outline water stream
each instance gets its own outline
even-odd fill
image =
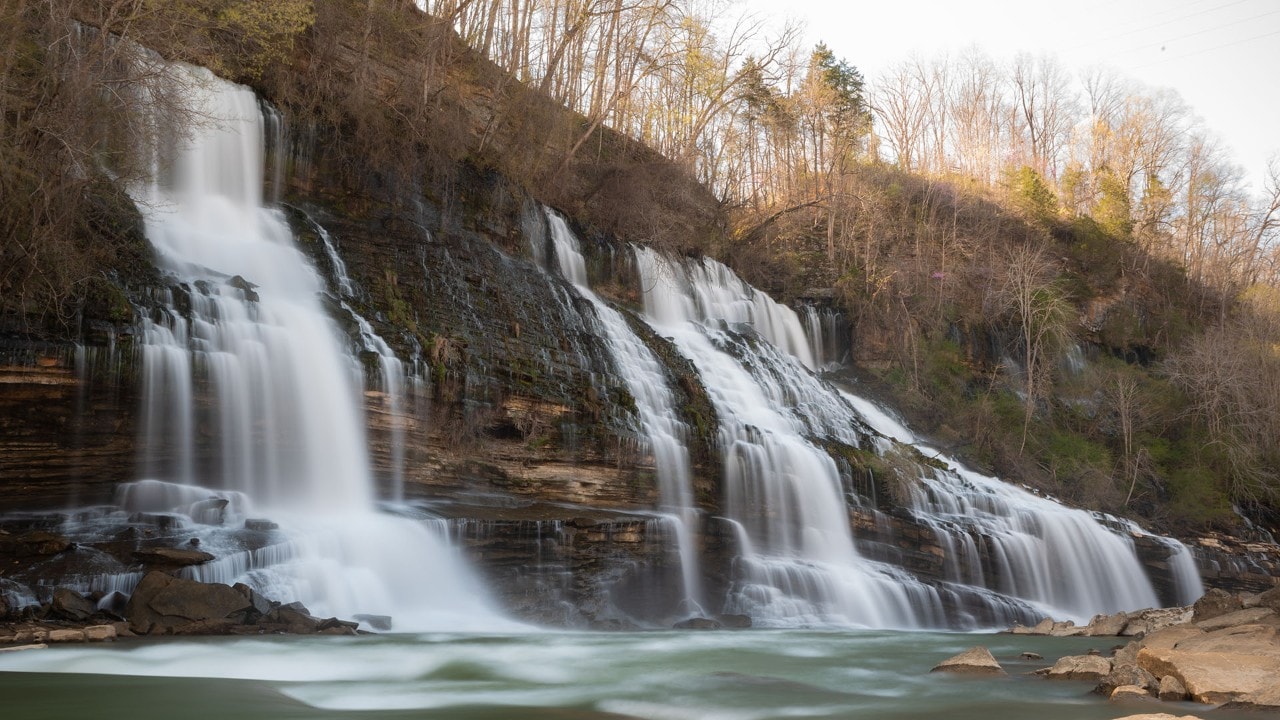
[[[264,116],[253,93],[200,69],[185,69],[196,111],[211,120],[186,137],[157,127],[154,182],[134,191],[144,209],[146,232],[176,287],[159,315],[146,323],[142,345],[144,376],[142,476],[149,480],[122,489],[130,499],[129,512],[173,513],[191,521],[191,533],[209,549],[229,551],[216,562],[190,571],[200,579],[246,583],[276,600],[303,602],[317,615],[379,614],[393,616],[397,629],[491,627],[505,623],[444,535],[414,520],[377,513],[360,398],[361,366],[318,298],[327,288],[297,247],[280,211],[264,205]],[[394,413],[405,373],[400,362],[366,322],[360,324],[361,343],[377,352]],[[265,515],[280,526],[270,546],[250,552],[234,550],[234,528],[253,515]],[[227,500],[216,525],[189,515],[194,498]],[[351,286],[338,264],[340,292]],[[174,486],[189,488],[192,497],[172,490]]]

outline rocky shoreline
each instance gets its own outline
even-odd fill
[[[1016,626],[1008,632],[1018,635],[1109,637],[1129,639],[1127,643],[1115,646],[1109,658],[1101,653],[1061,657],[1051,666],[1036,670],[1033,674],[1049,679],[1094,682],[1094,691],[1114,701],[1192,702],[1232,709],[1280,711],[1280,586],[1261,593],[1230,593],[1220,589],[1210,590],[1192,606],[1096,616],[1085,626],[1045,619],[1033,627]],[[976,674],[1005,674],[1004,669],[985,647],[976,647],[934,666],[934,671]],[[1171,718],[1175,716],[1161,714],[1132,716],[1136,718]]]
[[[119,611],[101,607],[91,599],[77,592],[62,587],[54,591],[52,602],[22,619],[4,620],[13,614],[0,602],[0,652],[41,648],[60,643],[109,642],[122,638],[150,636],[189,636],[282,634],[357,635],[361,621],[376,630],[390,629],[391,618],[381,616],[361,616],[352,620],[314,617],[302,603],[282,603],[270,600],[243,584],[233,586],[195,581],[154,570],[147,573]]]

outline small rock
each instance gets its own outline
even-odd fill
[[[116,628],[112,625],[96,625],[84,627],[83,631],[85,640],[92,642],[114,641],[117,636]]]
[[[1206,592],[1193,606],[1193,622],[1200,622],[1238,611],[1243,609],[1240,598],[1218,588],[1214,588]]]
[[[53,643],[62,643],[83,642],[87,639],[84,631],[75,629],[59,629],[49,631],[48,636],[48,642]]]
[[[1083,633],[1088,636],[1118,636],[1129,622],[1128,613],[1120,612],[1112,615],[1095,614]]]
[[[1184,701],[1187,697],[1187,692],[1185,686],[1175,677],[1167,675],[1160,679],[1157,694],[1158,698],[1163,701]]]
[[[265,519],[246,519],[244,526],[246,530],[259,531],[270,531],[278,529],[278,524],[272,521]]]
[[[1110,660],[1101,657],[1084,655],[1062,657],[1051,667],[1043,673],[1048,677],[1054,679],[1099,681],[1111,672],[1112,664]]]
[[[1078,636],[1084,634],[1086,628],[1075,626],[1074,621],[1054,622],[1052,629],[1048,634],[1053,637],[1065,637]]]
[[[1204,720],[1197,716],[1185,715],[1187,716],[1176,716],[1166,713],[1149,713],[1126,716],[1116,720]]]
[[[1140,687],[1149,692],[1158,690],[1159,683],[1156,677],[1149,672],[1135,665],[1116,665],[1108,674],[1101,678],[1095,690],[1096,693],[1108,696],[1112,694],[1115,689],[1125,686],[1135,686]]]
[[[696,617],[680,621],[673,625],[673,629],[692,630],[713,630],[722,628],[722,624],[713,619],[701,617]]]
[[[81,622],[86,620],[97,611],[97,606],[77,592],[66,588],[58,588],[53,591],[51,607],[54,614],[69,620]]]
[[[37,643],[35,644],[27,644],[0,648],[0,653],[24,651],[28,650],[45,649],[49,646],[43,643]]]
[[[353,619],[366,624],[372,629],[380,631],[389,631],[392,627],[392,617],[384,615],[362,614],[355,614]]]
[[[1042,660],[1043,656],[1038,653],[1027,651],[1021,653],[1019,657],[1023,660]]]
[[[1003,675],[1008,674],[985,646],[976,646],[964,652],[947,659],[932,668],[930,672],[948,672],[970,674]]]
[[[132,554],[136,559],[145,564],[172,566],[189,566],[203,564],[215,559],[214,555],[201,551],[176,548],[151,548],[136,551]]]
[[[1113,701],[1120,701],[1138,699],[1146,699],[1151,697],[1150,693],[1146,688],[1133,685],[1125,685],[1115,688],[1109,695],[1109,699]]]

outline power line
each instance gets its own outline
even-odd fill
[[[1239,41],[1234,40],[1226,43],[1187,54],[1175,57],[1165,58],[1146,64],[1134,67],[1133,70],[1137,70],[1168,62],[1178,61],[1225,48],[1243,45],[1258,40],[1278,35],[1280,35],[1280,30],[1276,30]]]
[[[1250,0],[1232,0],[1232,1],[1210,8],[1185,15],[1151,25],[1140,27],[1103,38],[1091,41],[1066,49],[1067,52],[1103,43],[1108,43],[1114,40],[1138,33],[1151,30],[1209,13],[1214,12],[1248,2]]]
[[[1201,35],[1244,23],[1255,21],[1273,15],[1280,14],[1280,8],[1247,18],[1242,19],[1165,40],[1155,42],[1147,45],[1130,48],[1114,53],[1103,58],[1104,61],[1126,54],[1156,47],[1162,47],[1181,40]]]

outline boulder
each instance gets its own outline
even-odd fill
[[[51,609],[55,615],[72,621],[83,622],[97,612],[97,605],[77,592],[66,588],[58,588],[53,591]]]
[[[1260,607],[1267,607],[1280,613],[1280,585],[1258,595],[1258,603]]]
[[[244,526],[246,530],[257,531],[270,531],[278,529],[278,524],[270,520],[258,518],[251,518],[245,520]]]
[[[1186,638],[1171,646],[1145,647],[1139,652],[1139,665],[1158,677],[1171,676],[1182,684],[1192,699],[1206,704],[1239,703],[1254,707],[1280,709],[1280,651],[1276,628],[1254,625],[1229,628]]]
[[[199,622],[229,620],[234,624],[244,621],[245,611],[251,608],[250,601],[230,586],[214,583],[205,583],[174,577],[158,571],[153,571],[146,574],[135,590],[126,608],[126,616],[133,631],[141,634],[173,632],[175,629]]]
[[[724,628],[735,629],[745,629],[750,628],[754,625],[752,619],[749,615],[741,614],[729,614],[719,616],[718,620]]]
[[[1166,675],[1160,679],[1156,697],[1163,701],[1184,701],[1187,697],[1187,693],[1186,689],[1178,679],[1172,676]]]
[[[1029,634],[1038,635],[1047,635],[1051,633],[1055,625],[1054,621],[1050,618],[1045,618],[1031,628]]]
[[[1134,664],[1132,665],[1119,665],[1113,666],[1112,670],[1100,680],[1094,692],[1110,697],[1115,689],[1125,686],[1137,686],[1149,691],[1158,691],[1159,683],[1156,677],[1147,671]]]
[[[1052,679],[1099,681],[1111,672],[1112,664],[1110,660],[1098,656],[1079,655],[1062,657],[1051,667],[1041,672],[1046,676]]]
[[[114,641],[117,637],[117,629],[112,625],[94,625],[85,627],[83,630],[86,640],[92,642]]]
[[[176,567],[182,567],[203,564],[215,559],[214,555],[205,552],[192,549],[170,548],[161,547],[138,550],[133,553],[134,558],[147,565],[158,565]]]
[[[1150,699],[1151,693],[1144,687],[1133,685],[1125,685],[1117,687],[1110,692],[1108,696],[1111,701],[1122,701],[1140,699]]]
[[[1043,656],[1038,653],[1028,651],[1020,653],[1019,658],[1023,660],[1042,660]]]
[[[1121,612],[1111,615],[1096,614],[1085,629],[1083,634],[1087,636],[1118,636],[1128,623],[1129,617],[1127,613]]]
[[[251,623],[268,614],[273,608],[273,604],[270,600],[259,594],[246,584],[238,583],[232,587],[249,601],[250,607],[246,617],[246,621]]]
[[[1145,637],[1140,644],[1142,648],[1161,648],[1168,649],[1185,640],[1203,635],[1204,631],[1193,625],[1184,625],[1164,628]]]
[[[976,646],[964,652],[944,660],[932,668],[930,672],[948,672],[968,674],[1003,675],[1007,674],[1002,667],[986,647]]]
[[[1113,655],[1113,666],[1133,665],[1137,665],[1137,654],[1141,646],[1139,642],[1135,641],[1131,641],[1124,646],[1116,650]]]
[[[1203,620],[1197,620],[1194,624],[1202,630],[1208,632],[1243,625],[1256,624],[1260,621],[1275,617],[1276,613],[1271,608],[1263,607],[1255,607],[1235,611]]]
[[[48,642],[53,643],[60,643],[83,642],[87,639],[83,630],[73,629],[57,629],[48,632]]]
[[[278,624],[283,631],[294,634],[313,634],[317,631],[322,619],[310,615],[308,609],[300,603],[294,602],[274,608],[263,620]]]
[[[1204,621],[1243,609],[1242,603],[1239,597],[1217,588],[1209,590],[1199,599],[1195,603],[1193,607],[1193,621],[1198,622]]]

